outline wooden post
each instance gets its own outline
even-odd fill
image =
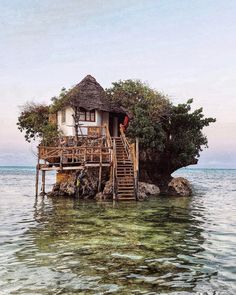
[[[86,163],[87,159],[87,147],[85,147],[84,154],[84,163]]]
[[[37,198],[38,196],[38,187],[39,173],[39,169],[37,164],[36,169],[36,179],[35,190],[35,194]]]
[[[62,167],[63,155],[63,150],[61,146],[60,157],[60,168],[62,171],[63,165]]]
[[[116,200],[116,148],[115,139],[113,139],[113,152],[112,169],[113,173],[112,173],[113,189],[113,200]]]
[[[102,147],[100,147],[100,160],[99,173],[99,177],[98,192],[102,191],[101,190],[101,186],[102,178]]]
[[[39,147],[38,150],[38,158],[36,168],[36,177],[35,190],[35,194],[37,198],[38,195],[38,189],[39,175]]]
[[[140,139],[136,138],[136,167],[138,174],[139,172],[139,140]]]
[[[138,186],[139,178],[139,140],[140,139],[136,138],[135,151],[136,155],[135,153],[135,158],[136,164],[135,162],[136,170],[136,188],[135,186],[136,194],[136,200],[138,197],[138,192],[139,184]]]
[[[45,185],[46,171],[42,170],[42,186],[41,190],[44,195],[45,193]]]

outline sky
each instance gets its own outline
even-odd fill
[[[68,88],[76,84],[87,74],[92,74],[104,88],[110,86],[112,82],[121,79],[140,79],[154,88],[167,94],[174,104],[193,98],[195,108],[202,106],[205,114],[216,118],[217,122],[204,130],[209,140],[209,149],[202,152],[197,168],[236,168],[236,25],[236,0],[231,0],[72,0],[10,0],[0,0],[0,165],[33,165],[36,161],[35,155],[36,145],[25,143],[23,134],[17,130],[16,124],[20,106],[29,101],[49,103],[51,97],[57,95],[62,87]]]

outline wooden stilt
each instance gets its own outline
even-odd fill
[[[102,175],[102,149],[100,149],[100,159],[99,174],[99,179],[98,188],[98,192],[102,191],[101,190]]]
[[[36,179],[35,190],[36,188],[35,194],[37,198],[38,195],[38,189],[39,175],[39,168],[37,164],[36,169]]]
[[[113,155],[112,162],[112,179],[113,195],[113,199],[115,202],[116,198],[116,166],[117,162],[116,155],[116,150],[115,139],[113,139],[113,150],[112,157]]]
[[[42,171],[42,186],[41,190],[44,195],[45,193],[45,183],[46,175],[46,171]]]
[[[136,201],[138,198],[139,182],[139,138],[136,138],[135,149],[136,154],[135,157],[136,164],[135,162],[136,169],[135,169],[136,171],[135,180],[136,184],[135,182],[136,197]]]

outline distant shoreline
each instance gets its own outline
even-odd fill
[[[190,170],[236,170],[236,168],[207,168],[201,167],[203,168],[197,167],[196,168],[190,167],[191,168],[185,167],[187,168],[181,168],[172,173],[176,173],[177,171]],[[0,169],[9,168],[20,168],[31,169],[35,169],[35,166],[33,165],[13,165],[15,166],[11,165],[0,165]]]

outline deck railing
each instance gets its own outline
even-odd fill
[[[61,164],[78,163],[93,163],[100,162],[100,157],[102,162],[104,162],[108,163],[111,161],[111,157],[110,148],[106,147],[93,147],[89,146],[77,147],[55,147],[39,146],[39,158],[46,161],[50,163],[58,164],[63,163]]]
[[[53,143],[48,146],[43,142],[39,145],[38,150],[39,159],[50,164],[58,164],[62,165],[65,164],[78,163],[82,164],[87,163],[110,163],[112,160],[112,150],[111,139],[109,131],[106,126],[97,126],[93,127],[87,126],[83,126],[83,128],[88,128],[87,136],[81,136],[77,137],[73,136],[63,136],[59,138],[52,140]]]

